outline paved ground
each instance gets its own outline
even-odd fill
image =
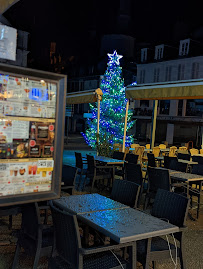
[[[187,259],[187,269],[203,269],[203,257],[202,253],[203,247],[203,206],[201,206],[201,211],[199,219],[193,222],[189,217],[187,220],[188,231],[185,233],[184,242],[184,246],[186,251]],[[16,238],[17,233],[20,228],[21,222],[21,215],[13,216],[13,225],[12,230],[8,230],[8,217],[0,218],[0,269],[7,269],[11,268],[14,254],[15,250]],[[65,163],[74,165],[75,161],[74,154],[75,151],[80,151],[84,156],[88,153],[95,153],[83,143],[79,135],[78,138],[73,137],[70,144],[64,147],[67,149],[64,152],[63,162]],[[20,263],[18,268],[23,269],[27,269],[32,268],[33,260],[26,256],[22,250],[20,257]],[[172,260],[168,260],[157,264],[157,269],[174,269],[175,267],[171,261]],[[48,262],[47,258],[41,258],[38,268],[40,269],[44,269],[48,268]],[[189,211],[195,219],[195,210]],[[88,192],[79,192],[77,190],[75,194],[87,193]],[[102,195],[108,195],[109,193],[103,191]],[[62,195],[66,195],[63,192]],[[79,140],[81,143],[78,143]],[[180,268],[178,264],[178,268]]]

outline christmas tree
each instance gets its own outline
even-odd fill
[[[127,100],[125,96],[125,90],[124,81],[122,77],[122,69],[120,66],[119,60],[124,56],[118,55],[116,51],[112,54],[108,54],[109,60],[105,74],[100,86],[103,93],[102,100],[100,104],[100,127],[99,142],[100,144],[106,142],[112,145],[116,143],[122,144],[123,140],[124,128],[124,123],[126,110],[126,106]],[[86,141],[92,148],[96,148],[97,136],[97,103],[93,104],[89,104],[92,113],[92,117],[87,120],[87,129],[85,135],[83,132],[83,135]],[[127,132],[133,126],[134,122],[130,120],[132,116],[133,112],[129,110],[128,115]],[[126,147],[133,142],[133,136],[126,136]]]

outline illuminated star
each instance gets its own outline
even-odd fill
[[[118,55],[116,51],[115,50],[113,54],[108,54],[108,56],[110,59],[109,64],[114,63],[116,63],[118,66],[120,64],[119,61],[123,56],[122,55]]]

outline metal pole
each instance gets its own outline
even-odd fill
[[[100,114],[100,105],[101,95],[97,95],[97,141],[99,144],[99,128]]]
[[[203,149],[203,126],[201,126],[201,149]]]
[[[68,139],[69,125],[69,117],[67,117],[67,132],[66,136],[67,134],[66,138],[67,136],[66,143],[67,145],[68,143]]]
[[[155,139],[156,125],[157,114],[158,100],[154,100],[153,107],[152,123],[151,132],[150,148],[152,149],[154,146]]]
[[[126,104],[126,108],[125,119],[124,128],[123,143],[122,152],[125,152],[125,145],[126,135],[127,121],[128,112],[129,104],[129,99]]]

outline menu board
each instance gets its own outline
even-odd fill
[[[39,81],[30,80],[27,78],[19,78],[6,75],[0,75],[0,115],[21,116],[33,117],[42,118],[55,118],[55,114],[56,94],[57,87],[56,83],[47,83],[43,80]]]
[[[18,194],[47,191],[51,191],[52,177],[54,167],[54,163],[53,159],[54,149],[55,123],[57,84],[55,83],[11,76],[7,74],[0,74],[0,196],[14,195]]]

